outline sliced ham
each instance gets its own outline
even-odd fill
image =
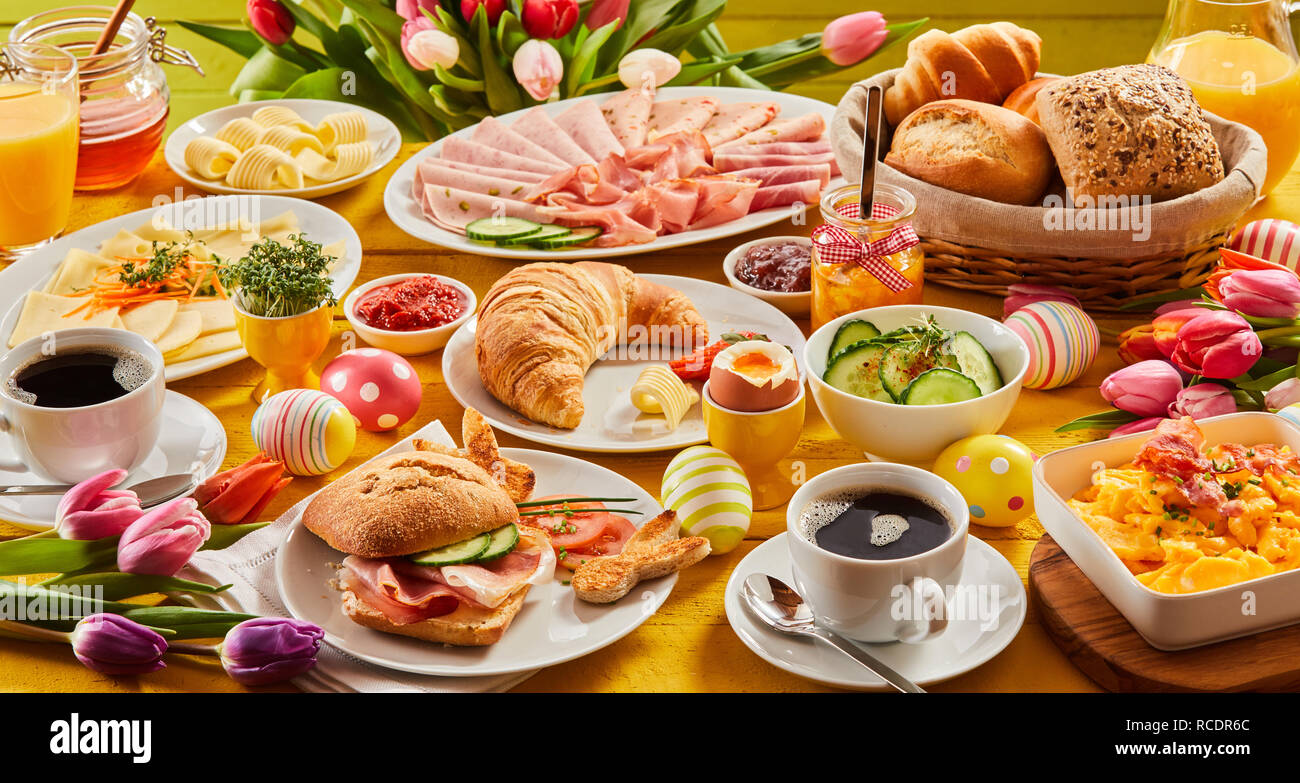
[[[594,165],[582,165],[567,171],[558,173],[544,181],[533,186],[526,194],[526,200],[534,202],[544,201],[554,193],[566,192],[578,197],[588,204],[608,204],[619,200],[626,195],[627,191],[603,177],[598,167]]]
[[[711,147],[717,147],[729,141],[733,141],[769,123],[779,114],[780,109],[777,104],[770,102],[747,103],[723,104],[702,130]]]
[[[545,533],[520,526],[520,538],[514,550],[489,562],[446,566],[441,567],[439,578],[459,593],[464,600],[492,608],[499,606],[513,593],[525,584],[539,584],[552,580],[557,559]]]
[[[700,203],[687,230],[695,230],[720,224],[745,216],[751,209],[751,203],[759,188],[758,180],[740,179],[730,175],[716,175],[697,178],[695,181],[701,186]]]
[[[624,155],[625,149],[606,122],[600,108],[594,99],[584,99],[576,102],[562,113],[553,118],[556,125],[569,135],[582,149],[596,161],[602,161],[609,155]]]
[[[542,181],[547,177],[548,173],[510,169],[496,168],[437,157],[428,157],[419,163],[416,175],[417,180],[422,176],[421,172],[432,167],[456,169],[499,178],[514,180],[521,183],[533,183]]]
[[[713,158],[713,165],[718,171],[727,172],[753,168],[792,166],[806,166],[824,164],[831,166],[832,174],[839,173],[834,154],[830,152],[816,155],[746,155],[744,150],[733,150],[733,147],[715,151]]]
[[[648,120],[646,134],[646,142],[653,142],[660,137],[682,132],[694,132],[702,130],[713,117],[720,105],[720,101],[714,98],[702,96],[688,98],[654,102]]]
[[[645,180],[651,183],[669,179],[680,179],[717,173],[708,162],[711,150],[702,134],[698,132],[684,132],[664,136],[649,144],[627,150],[626,163],[633,168],[650,171]]]
[[[474,141],[517,156],[546,162],[561,167],[570,165],[566,160],[554,154],[546,148],[530,140],[494,117],[490,116],[477,123],[470,138]]]
[[[642,146],[646,141],[646,134],[649,117],[653,104],[653,97],[645,90],[639,88],[625,90],[610,97],[601,105],[600,109],[607,125],[622,146],[626,149]]]
[[[728,173],[740,178],[747,178],[760,180],[762,188],[778,185],[803,182],[809,180],[817,180],[820,187],[824,187],[829,181],[832,176],[832,168],[830,164],[814,164],[805,166],[779,166],[759,167],[735,170]]]
[[[470,222],[478,219],[499,216],[517,217],[538,222],[549,222],[533,204],[444,186],[427,185],[420,203],[427,219],[462,232]]]
[[[775,120],[730,142],[725,142],[718,147],[732,149],[736,145],[752,145],[776,142],[792,142],[813,141],[819,139],[826,130],[825,121],[822,115],[816,112],[785,120]]]
[[[528,191],[533,188],[538,184],[484,174],[469,170],[431,166],[426,169],[417,169],[416,184],[416,195],[417,201],[423,193],[426,186],[436,187],[441,186],[519,201],[527,200]]]
[[[603,234],[592,243],[599,247],[613,247],[631,244],[643,244],[654,240],[658,234],[657,227],[649,227],[632,216],[647,218],[647,212],[643,190],[628,196],[626,200],[607,205],[588,205],[580,203],[576,199],[553,196],[553,200],[560,203],[538,208],[540,212],[562,225],[573,227],[594,225],[603,228]],[[648,216],[653,217],[652,210]]]
[[[644,184],[641,172],[629,166],[621,155],[610,155],[600,162],[597,168],[602,178],[624,190],[630,192],[637,190]]]
[[[832,152],[832,147],[829,139],[824,136],[816,140],[800,142],[774,142],[761,144],[747,145],[742,148],[728,148],[723,152],[740,153],[751,155],[818,155]]]
[[[765,186],[758,189],[754,196],[749,211],[757,211],[769,208],[797,204],[815,204],[820,200],[823,183],[815,178],[810,180]]]
[[[571,166],[594,165],[599,162],[582,147],[546,113],[545,109],[539,106],[531,109],[521,115],[510,127],[514,131],[528,140],[547,150]]]
[[[520,156],[458,136],[450,136],[443,142],[440,149],[441,157],[445,159],[489,167],[537,172],[548,175],[566,169],[565,164],[557,164]]]

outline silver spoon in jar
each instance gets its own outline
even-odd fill
[[[923,689],[876,658],[842,637],[816,625],[811,610],[798,594],[781,580],[768,574],[756,573],[746,578],[742,586],[742,594],[746,606],[756,618],[765,625],[783,634],[819,639],[847,655],[897,690],[907,693],[926,693]]]
[[[172,474],[139,482],[127,488],[135,493],[139,497],[142,508],[152,507],[172,499],[189,494],[198,486],[194,476],[190,474]],[[27,495],[52,495],[66,493],[74,485],[60,484],[48,484],[46,485],[0,485],[0,495],[6,496]]]

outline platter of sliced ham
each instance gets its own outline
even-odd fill
[[[567,99],[484,120],[435,142],[406,161],[391,178],[385,190],[385,210],[394,223],[414,237],[456,251],[508,258],[552,260],[606,258],[707,242],[780,222],[817,203],[825,189],[842,183],[827,132],[835,106],[800,96],[755,89],[710,87],[664,87],[652,95],[641,89]],[[525,237],[497,243],[470,239],[465,229],[475,221],[504,217],[571,228],[598,227],[600,235],[577,244],[530,245]]]

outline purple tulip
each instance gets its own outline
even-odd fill
[[[289,41],[296,26],[294,18],[284,6],[276,0],[247,0],[246,9],[251,27],[260,36],[273,45],[282,45]]]
[[[220,656],[227,675],[244,685],[263,685],[293,678],[306,672],[314,666],[324,633],[322,629],[311,623],[291,618],[261,617],[242,622],[229,631],[219,647]]]
[[[1276,385],[1265,394],[1265,407],[1270,410],[1279,410],[1293,404],[1300,403],[1300,379],[1290,378]]]
[[[1169,418],[1177,418],[1185,415],[1197,419],[1233,413],[1237,411],[1236,401],[1231,391],[1222,385],[1207,382],[1193,385],[1179,391],[1175,400],[1168,408]]]
[[[120,615],[102,613],[85,617],[78,622],[70,635],[74,653],[78,660],[90,669],[107,674],[143,674],[153,672],[166,667],[161,657],[168,647],[165,639],[153,630]]]
[[[1248,322],[1234,311],[1211,311],[1190,319],[1178,329],[1171,359],[1181,370],[1209,378],[1224,379],[1236,377],[1244,373],[1257,362],[1263,351],[1262,343]]]
[[[91,540],[120,535],[137,519],[143,514],[138,498],[133,491],[108,489],[123,480],[128,472],[119,469],[104,472],[79,483],[66,492],[57,506],[55,517],[55,528],[60,538],[76,540]]]
[[[185,566],[189,559],[210,536],[211,524],[197,509],[197,502],[191,498],[177,498],[147,512],[128,527],[119,540],[117,555],[117,564],[120,572],[172,576]]]
[[[1280,269],[1246,269],[1233,272],[1220,280],[1218,286],[1221,299],[1226,306],[1252,317],[1267,317],[1294,318],[1300,314],[1300,279],[1293,273]]]
[[[1166,362],[1157,360],[1145,360],[1121,369],[1108,376],[1099,387],[1103,397],[1117,408],[1143,417],[1164,416],[1169,407],[1176,399],[1183,386],[1182,377],[1175,368]]]
[[[1149,417],[1125,424],[1120,426],[1111,431],[1108,437],[1113,438],[1131,434],[1153,430],[1162,422],[1168,420],[1164,417]]]

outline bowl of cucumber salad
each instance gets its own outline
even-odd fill
[[[1017,399],[1029,360],[1028,348],[1016,334],[996,320],[970,312],[928,305],[901,305],[864,310],[838,318],[814,332],[806,344],[804,362],[813,396],[831,427],[873,459],[911,463],[930,462],[950,443],[968,436],[996,432],[1007,419]]]

